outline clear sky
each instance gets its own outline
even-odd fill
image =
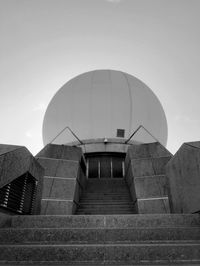
[[[47,0],[0,0],[0,121],[1,125],[0,136],[0,142],[26,146],[34,155],[43,147],[42,138],[42,122],[46,108],[51,99],[58,89],[71,78],[84,72],[96,69],[112,69],[124,71],[139,78],[151,88],[161,101],[167,117],[169,134],[167,147],[172,153],[176,152],[183,142],[200,140],[200,14],[200,0]]]

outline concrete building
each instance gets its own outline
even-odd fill
[[[149,265],[200,264],[200,178],[200,142],[184,143],[174,156],[165,148],[167,141],[167,122],[163,108],[157,97],[143,82],[128,74],[112,70],[96,70],[81,75],[69,81],[55,94],[46,111],[43,126],[44,147],[34,158],[26,148],[22,147],[2,144],[0,148],[0,209],[1,213],[0,227],[0,264],[14,265],[19,263],[27,265],[139,265]]]

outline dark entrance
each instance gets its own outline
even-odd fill
[[[87,174],[88,178],[120,178],[124,177],[124,166],[125,154],[123,153],[94,153],[92,154],[88,154],[86,155],[87,165]]]

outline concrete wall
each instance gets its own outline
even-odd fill
[[[165,166],[172,156],[170,152],[165,149],[162,145],[157,142],[148,144],[134,145],[130,146],[127,152],[125,163],[125,178],[128,185],[129,186],[133,201],[137,201],[137,205],[138,213],[169,213],[170,211],[168,197],[168,190],[169,190],[166,176],[165,175]]]
[[[86,181],[85,170],[85,160],[83,156],[81,148],[63,145],[58,145],[48,144],[42,151],[37,154],[37,159],[42,166],[43,166],[45,170],[45,174],[43,182],[42,207],[41,214],[52,215],[59,215],[74,214],[78,205],[79,198],[85,186]]]
[[[92,139],[82,140],[83,144],[79,144],[81,143],[77,142],[78,141],[67,144],[69,145],[76,145],[82,149],[83,153],[105,152],[113,152],[126,153],[130,145],[135,144],[142,144],[134,141],[132,141],[130,140],[127,144],[125,143],[126,139],[120,138],[114,138],[116,139],[110,138],[101,138],[97,139]]]
[[[40,212],[42,192],[42,183],[41,181],[44,174],[44,170],[41,166],[33,156],[25,147],[21,146],[2,144],[0,144],[0,188],[1,188],[10,183],[14,180],[27,172],[29,172],[37,181],[37,188],[35,200],[33,208],[33,214],[39,214]]]
[[[200,212],[200,142],[190,142],[188,143],[184,143],[173,157],[168,163],[166,167],[166,174],[168,178],[169,182],[170,190],[170,203],[172,212],[177,213],[189,213]]]

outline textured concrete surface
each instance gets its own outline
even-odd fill
[[[13,216],[11,222],[11,227],[16,228],[103,228],[130,228],[134,227],[138,228],[151,227],[155,228],[160,227],[200,227],[200,218],[199,214],[140,214],[136,215],[55,215],[39,215],[25,216]]]
[[[137,199],[138,213],[169,213],[170,211],[168,199],[169,189],[168,183],[165,174],[165,167],[168,162],[171,158],[171,154],[167,151],[165,147],[158,143],[148,143],[150,144],[133,145],[129,147],[125,161],[126,173],[125,179],[130,189],[130,191],[133,200]]]
[[[131,214],[136,213],[134,204],[131,199],[129,190],[123,178],[117,178],[115,179],[107,178],[103,179],[89,179],[85,191],[80,199],[76,214]]]
[[[42,199],[41,206],[41,214],[44,215],[58,215],[73,214],[75,211],[75,207],[77,206],[73,206],[76,204],[72,201],[74,200],[70,200],[54,199]]]
[[[137,177],[134,179],[134,183],[136,192],[136,196],[138,199],[143,198],[150,198],[157,197],[168,196],[168,186],[167,179],[165,175],[153,175],[151,176],[145,176]]]
[[[55,245],[51,246],[45,245],[6,245],[0,246],[0,260],[6,259],[9,261],[18,261],[22,260],[27,261],[31,260],[36,262],[41,260],[41,258],[46,261],[50,261],[83,262],[91,261],[94,262],[99,262],[106,261],[112,263],[117,262],[138,263],[141,261],[155,261],[161,258],[166,261],[187,260],[191,260],[200,259],[200,244],[196,243],[173,244],[167,243],[163,244],[160,243],[156,244],[113,244],[107,245],[103,244],[95,245],[94,244],[90,245],[89,244],[85,245]]]
[[[150,158],[159,157],[163,157],[172,156],[172,154],[163,146],[160,143],[156,142],[155,143],[151,143],[138,145],[133,145],[128,149],[127,154],[127,159],[128,161],[132,159],[143,158],[147,158],[152,157]]]
[[[167,228],[161,227],[155,228],[6,228],[0,229],[0,244],[15,244],[19,243],[24,244],[32,243],[41,245],[44,244],[75,244],[73,243],[82,244],[95,244],[107,243],[105,244],[114,243],[127,243],[144,241],[147,243],[160,241],[164,242],[175,240],[173,241],[196,240],[200,240],[200,227],[192,227],[194,228],[186,227],[171,227]]]
[[[76,179],[69,179],[56,177],[56,178],[44,176],[43,191],[43,198],[58,199],[72,199],[74,198],[74,194],[76,183]]]
[[[72,214],[76,211],[77,204],[84,188],[86,184],[85,167],[85,163],[81,148],[63,145],[58,145],[48,144],[42,151],[38,153],[36,157],[39,163],[44,167],[45,171],[45,176],[43,182],[44,187],[42,197],[42,207],[41,214],[51,215],[53,214],[57,215]]]
[[[135,265],[144,263],[149,264],[160,262],[167,264],[181,263],[192,263],[200,260],[200,218],[198,214],[194,215],[166,214],[152,215],[118,215],[76,216],[72,215],[44,216],[13,216],[10,226],[0,229],[0,263],[6,262],[15,265],[16,262],[23,265],[23,263],[38,265],[48,263],[62,263],[66,265],[76,264],[83,265],[99,264],[118,265]]]
[[[21,149],[22,147],[23,146],[14,145],[4,144],[0,144],[0,156],[4,154],[5,153],[7,153],[13,151],[17,149]]]
[[[3,153],[0,154],[0,187],[2,187],[11,182],[11,181],[27,172],[28,172],[37,180],[39,180],[44,173],[44,169],[41,166],[28,150],[24,147],[20,146],[13,146],[13,148],[11,151],[12,145],[8,145],[8,150],[10,151],[6,152],[6,147],[7,145],[4,145],[0,144],[0,151],[2,146]]]
[[[141,158],[136,159],[132,159],[132,173],[134,177],[143,176],[160,175],[164,173],[165,173],[165,167],[167,163],[171,158],[172,157],[160,157],[156,158],[151,158],[139,159]]]
[[[171,207],[173,212],[182,213],[191,213],[200,211],[200,142],[192,142],[183,144],[167,165],[166,169],[166,173],[169,181],[170,191],[170,199]]]
[[[168,197],[162,197],[160,198],[154,198],[142,199],[138,199],[138,207],[139,213],[144,214],[157,213],[170,213],[170,210]]]
[[[0,147],[0,187],[3,187],[11,182],[15,179],[24,174],[28,171],[38,182],[37,184],[36,199],[33,206],[33,214],[40,213],[41,203],[40,205],[42,194],[42,178],[44,175],[44,170],[43,168],[37,161],[33,156],[25,147],[12,145],[5,145],[1,144]]]
[[[57,159],[61,159],[68,160],[81,161],[82,153],[82,152],[81,148],[77,147],[74,147],[66,145],[62,145],[48,144],[35,156],[38,157]]]
[[[42,158],[37,158],[38,162],[44,167],[45,171],[45,176],[63,177],[72,178],[77,178],[78,174],[79,163],[77,161],[63,160],[56,159]]]

